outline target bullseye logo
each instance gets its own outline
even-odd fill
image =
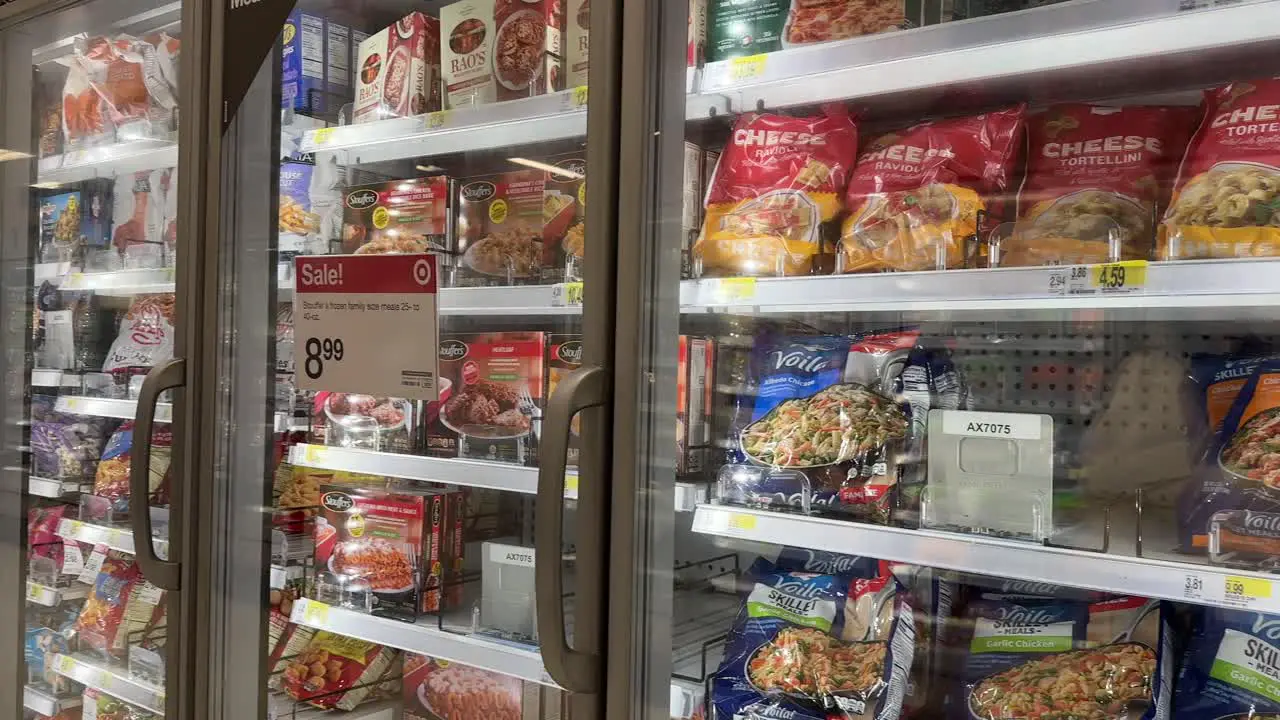
[[[432,272],[429,261],[423,258],[416,261],[413,267],[413,279],[420,285],[426,286],[431,282],[432,276]]]

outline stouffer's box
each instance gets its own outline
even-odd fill
[[[450,189],[448,178],[441,176],[426,178],[415,178],[348,187],[343,200],[343,229],[342,252],[351,254],[417,253],[435,251],[448,252],[447,229],[449,213]]]
[[[416,115],[441,109],[440,86],[440,24],[436,19],[415,11],[361,42],[359,47],[353,122],[359,123],[394,117]]]
[[[343,579],[345,587],[357,585],[373,594],[375,612],[412,621],[418,612],[438,612],[443,609],[445,568],[461,564],[461,558],[451,557],[465,545],[451,536],[462,527],[447,515],[460,509],[461,503],[453,501],[458,492],[393,492],[385,490],[325,484],[320,491],[321,512],[314,527],[315,560],[320,572]]]
[[[441,379],[441,401],[430,414],[427,432],[427,453],[439,457],[456,457],[536,465],[538,428],[542,418],[545,357],[547,333],[523,331],[451,335],[441,337],[439,349],[439,375]]]

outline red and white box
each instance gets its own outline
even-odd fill
[[[567,77],[566,87],[576,87],[588,84],[589,55],[589,37],[590,23],[589,0],[569,0],[568,13],[564,20],[565,34],[566,73]]]
[[[438,20],[415,11],[361,42],[359,47],[353,122],[359,123],[388,118],[416,115],[441,109],[440,82],[440,25]]]
[[[470,107],[494,102],[497,98],[492,59],[496,26],[494,22],[494,0],[465,0],[443,7],[440,11],[440,42],[445,106],[451,109]]]
[[[562,0],[496,0],[494,12],[495,33],[492,66],[497,88],[497,99],[501,101],[526,98],[560,90],[564,88],[563,7]]]

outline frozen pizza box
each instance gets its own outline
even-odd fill
[[[440,11],[440,41],[445,108],[452,109],[471,107],[495,102],[497,94],[492,61],[495,31],[494,16],[495,0],[464,0],[443,7]]]
[[[369,122],[386,118],[416,115],[441,109],[439,89],[440,67],[439,20],[414,11],[360,43],[358,57],[358,70],[353,116],[354,123]]]
[[[434,456],[478,459],[532,465],[537,464],[537,441],[544,400],[546,333],[531,331],[448,335],[442,337],[439,346],[440,404],[427,429],[427,452]]]
[[[425,178],[412,178],[348,187],[343,199],[343,230],[342,249],[343,253],[372,254],[448,251],[447,241],[451,190],[449,181],[444,175]]]
[[[564,20],[565,28],[565,46],[566,64],[565,69],[567,78],[566,87],[575,87],[588,85],[590,16],[589,9],[589,0],[569,0],[568,12]]]
[[[512,100],[536,96],[563,89],[563,66],[564,58],[563,35],[563,0],[494,0],[494,40],[492,64],[498,100]]]
[[[456,283],[463,286],[486,286],[540,283],[544,240],[546,171],[522,170],[460,179],[455,182],[457,217],[455,228],[455,238],[458,267]]]

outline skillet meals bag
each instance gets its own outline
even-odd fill
[[[1198,607],[1195,611],[1191,632],[1178,679],[1172,720],[1242,720],[1271,717],[1280,712],[1280,617],[1247,611],[1212,607]]]
[[[861,578],[848,574],[818,574],[783,570],[761,557],[749,571],[754,583],[728,635],[724,660],[710,683],[716,718],[732,719],[783,718],[790,720],[852,720],[856,718],[891,720],[898,718],[915,647],[910,605],[890,574]],[[872,598],[869,603],[857,602],[862,597]],[[867,604],[871,605],[870,612],[859,612]]]

